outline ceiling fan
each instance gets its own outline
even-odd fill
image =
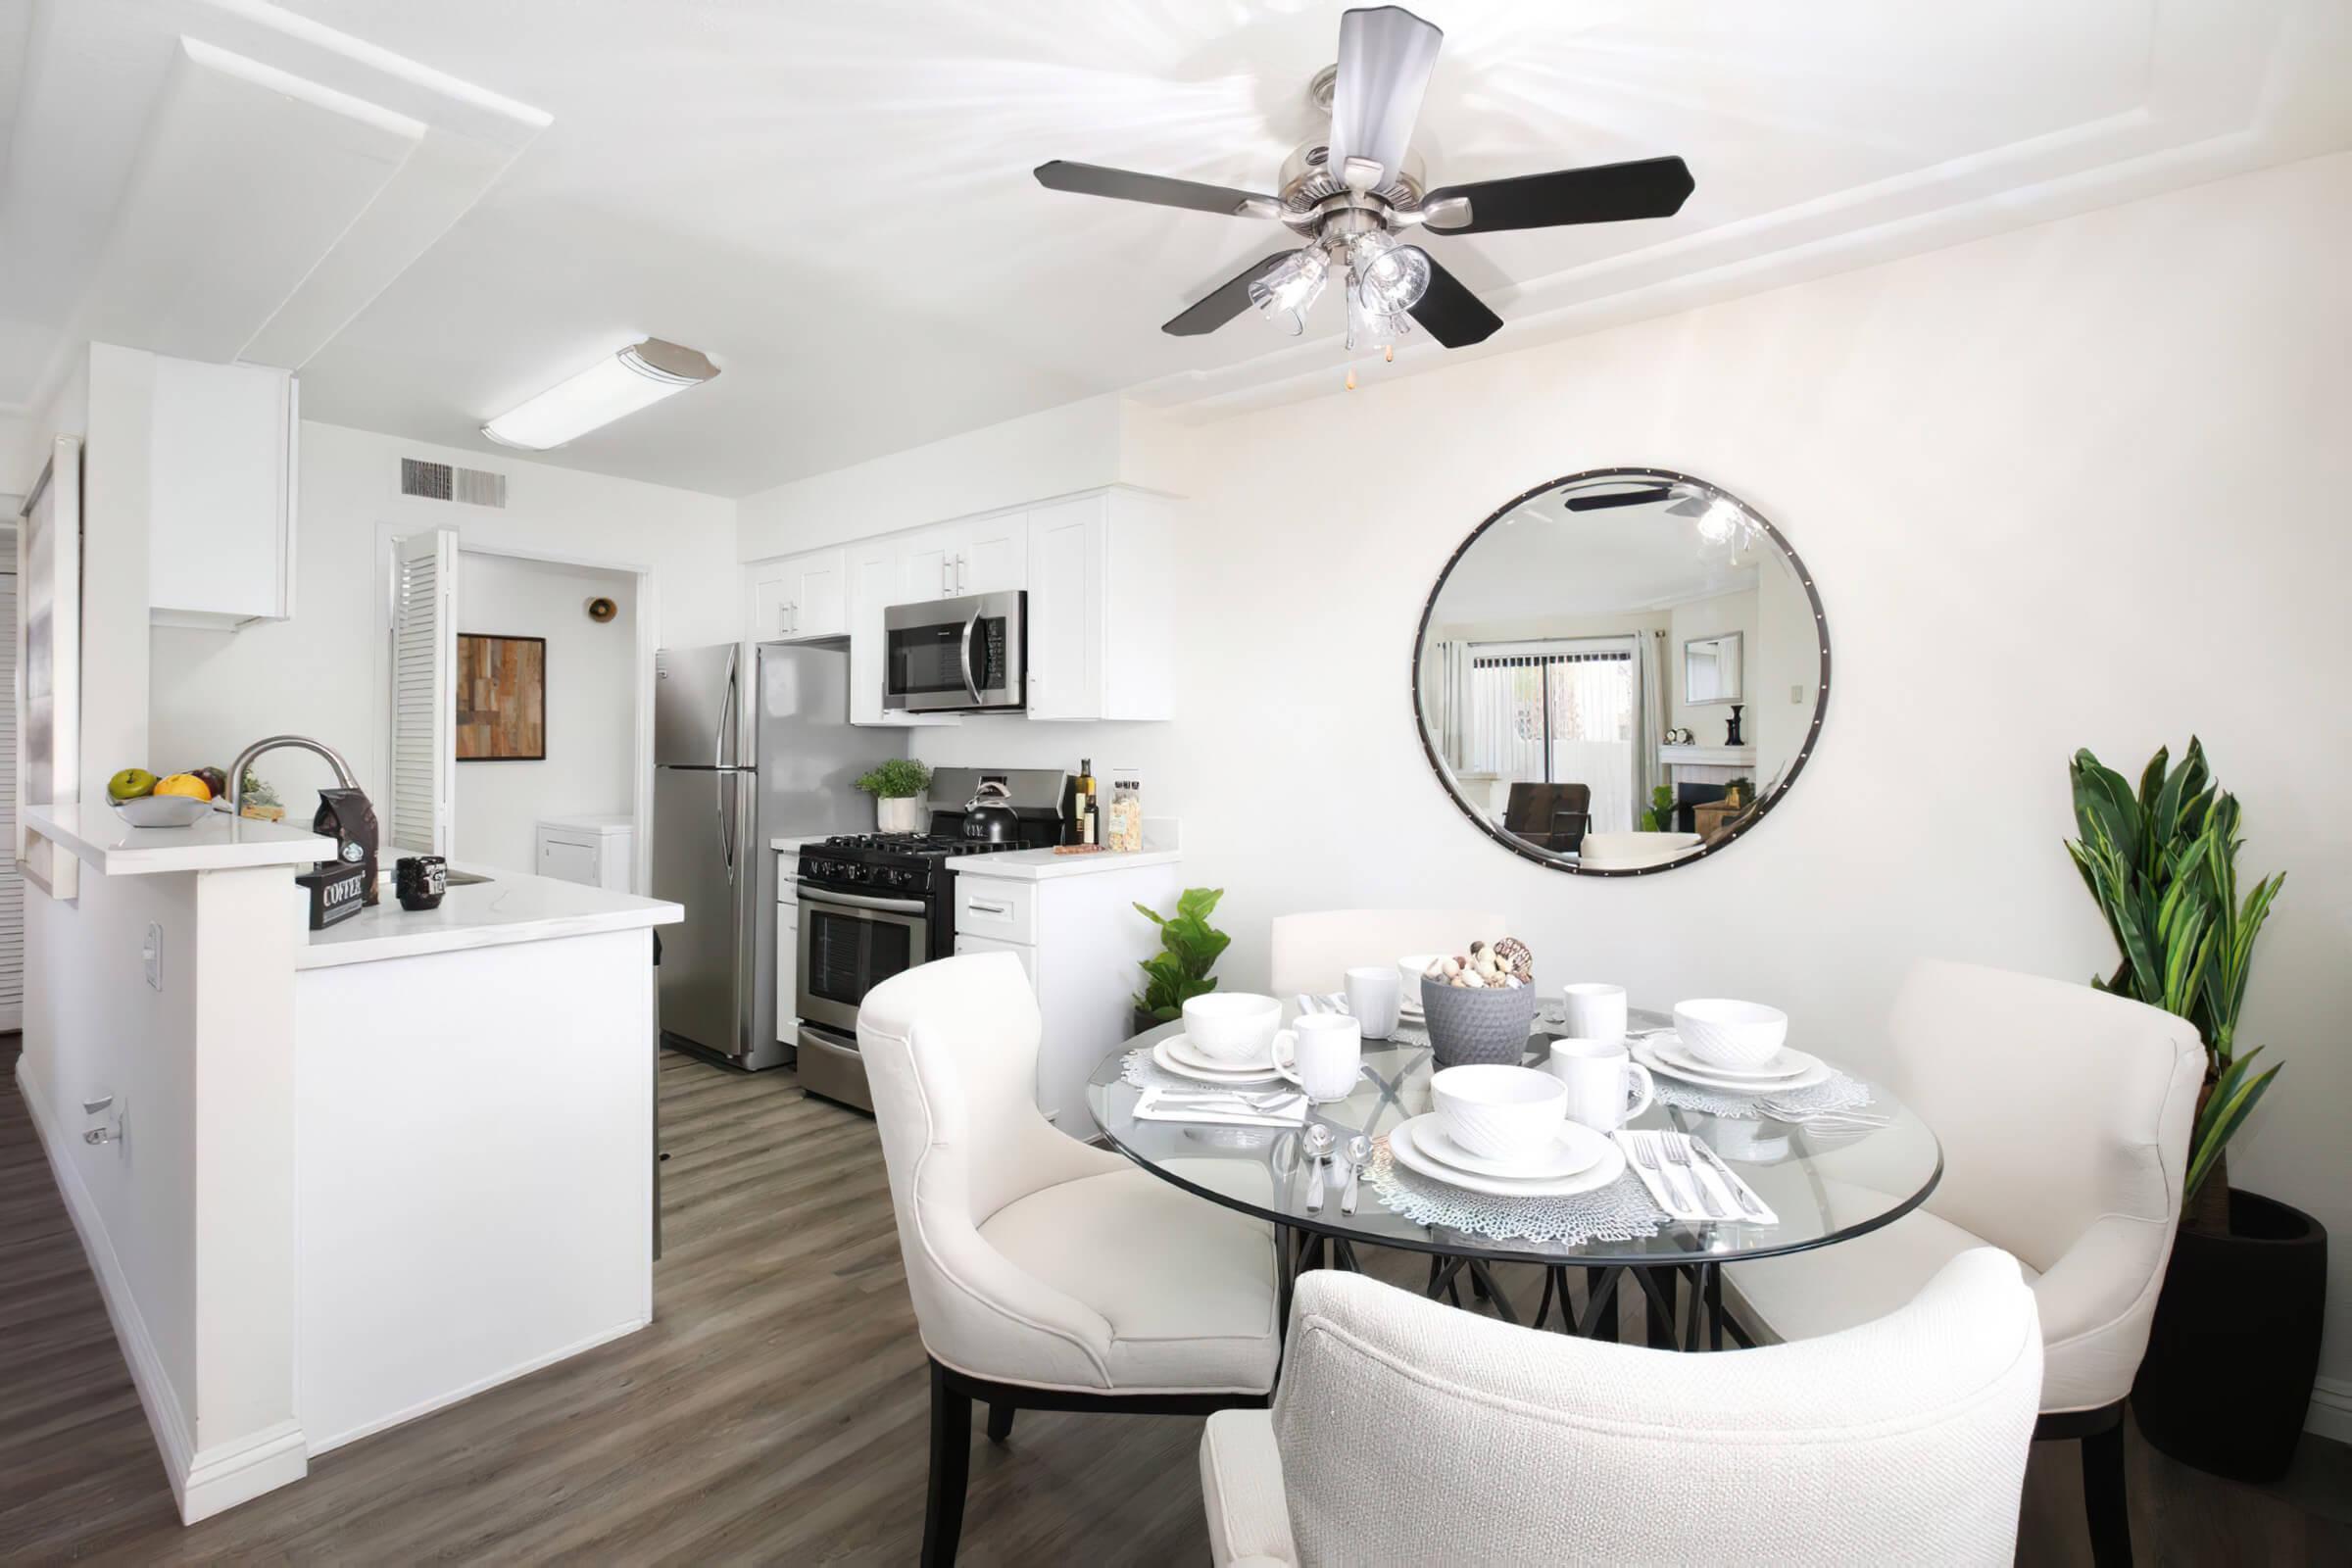
[[[1266,256],[1163,324],[1163,332],[1186,336],[1208,333],[1252,307],[1294,334],[1335,271],[1344,278],[1348,309],[1348,349],[1394,345],[1416,322],[1448,349],[1481,342],[1501,326],[1501,319],[1419,245],[1400,242],[1396,233],[1417,228],[1447,235],[1660,218],[1676,214],[1694,187],[1685,161],[1669,156],[1427,189],[1408,142],[1444,37],[1441,29],[1397,6],[1350,9],[1342,16],[1338,64],[1317,76],[1312,96],[1332,112],[1330,136],[1294,153],[1283,169],[1279,196],[1060,160],[1038,166],[1034,176],[1047,188],[1283,223],[1306,243]]]

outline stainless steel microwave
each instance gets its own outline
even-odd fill
[[[885,609],[884,709],[916,712],[1015,711],[1025,709],[1026,593],[1009,591],[892,606]]]

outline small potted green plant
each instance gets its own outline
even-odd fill
[[[855,780],[855,787],[875,797],[878,832],[921,832],[927,819],[925,794],[931,779],[931,770],[919,760],[900,758],[884,760]]]
[[[2171,1011],[2195,1026],[2206,1051],[2206,1068],[2189,1141],[2182,1214],[2132,1398],[2138,1431],[2158,1450],[2199,1469],[2244,1481],[2275,1481],[2292,1463],[2317,1370],[2326,1306],[2326,1231],[2317,1219],[2281,1201],[2230,1185],[2227,1150],[2280,1069],[2235,1036],[2257,941],[2284,873],[2258,879],[2241,892],[2237,874],[2239,806],[2212,780],[2200,743],[2193,738],[2177,770],[2160,749],[2134,788],[2085,750],[2077,753],[2070,768],[2079,837],[2067,847],[2118,943],[2119,966],[2093,986]]]
[[[1145,988],[1133,997],[1135,1033],[1140,1033],[1180,1018],[1184,1002],[1216,989],[1217,982],[1208,972],[1230,942],[1230,936],[1206,923],[1222,896],[1222,889],[1186,889],[1179,897],[1175,914],[1166,916],[1138,902],[1135,908],[1159,928],[1161,951],[1138,962],[1147,977]]]

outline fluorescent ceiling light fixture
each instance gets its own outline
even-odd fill
[[[651,337],[630,346],[483,425],[481,433],[502,445],[535,451],[557,448],[594,429],[714,377],[719,369],[700,352]]]

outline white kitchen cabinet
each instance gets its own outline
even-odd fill
[[[294,610],[299,412],[297,382],[290,371],[254,366],[206,364],[155,355],[150,410],[148,595],[151,618],[159,624],[232,629],[259,620],[286,620]]]
[[[752,599],[749,621],[753,642],[787,641],[841,636],[849,630],[848,575],[845,550],[827,549],[760,564],[753,568]]]
[[[1014,512],[978,519],[964,526],[956,545],[956,584],[959,596],[1021,590],[1027,586],[1028,528],[1026,512]]]
[[[1174,717],[1168,601],[1173,537],[1165,501],[1136,492],[1114,489],[1028,510],[1028,715],[1035,720],[1160,720]]]
[[[907,587],[912,539],[901,534],[859,541],[847,549],[851,683],[850,719],[853,724],[911,727],[957,723],[957,714],[921,714],[888,710],[882,707],[885,652],[884,612],[889,606],[936,596],[911,593]],[[924,569],[937,576],[945,571],[946,554],[934,554]]]
[[[900,537],[900,587],[894,603],[911,603],[955,597],[957,592],[957,558],[963,542],[960,530],[951,526],[924,530]]]
[[[1158,931],[1132,908],[1137,901],[1162,910],[1172,906],[1181,884],[1181,863],[1159,856],[1139,866],[1110,855],[1083,858],[1084,869],[1047,852],[1012,853],[956,861],[956,953],[1010,953],[1020,960],[1037,999],[1042,1020],[1035,1094],[1039,1107],[1066,1130],[1089,1126],[1084,1090],[1095,1068],[1131,1034],[1132,996],[1142,979],[1136,964],[1158,949]],[[1004,912],[967,929],[966,915],[977,905]]]

